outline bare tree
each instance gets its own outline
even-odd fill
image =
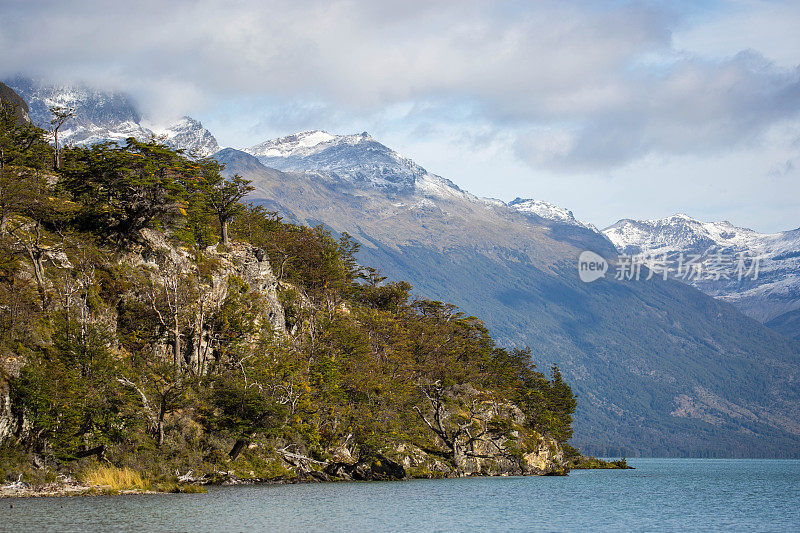
[[[419,407],[415,405],[414,409],[425,424],[442,442],[450,453],[453,462],[457,470],[461,471],[468,457],[488,457],[474,452],[474,445],[479,441],[486,441],[487,429],[480,421],[480,415],[482,400],[478,398],[459,399],[452,397],[448,390],[438,381],[431,384],[419,384],[418,387],[434,412],[431,418],[427,417]]]
[[[194,315],[194,306],[198,297],[196,279],[188,269],[177,260],[167,257],[160,265],[160,275],[154,275],[151,279],[147,288],[148,299],[161,324],[172,336],[173,365],[176,375],[180,373],[183,363],[184,348],[182,343],[183,329],[189,321],[193,321]]]
[[[61,152],[58,137],[59,131],[62,125],[70,118],[74,116],[74,109],[57,106],[51,106],[50,111],[53,116],[50,122],[53,127],[53,132],[55,148],[54,163],[54,168],[57,170],[61,168]]]
[[[183,376],[176,376],[170,364],[166,364],[162,361],[146,361],[143,366],[139,368],[137,383],[125,377],[117,378],[118,382],[136,391],[141,399],[144,412],[147,418],[148,430],[155,438],[159,447],[164,443],[164,429],[166,416],[180,408],[186,390],[190,384]]]

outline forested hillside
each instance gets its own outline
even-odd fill
[[[386,280],[376,270],[356,264],[357,243],[346,234],[336,239],[325,229],[286,224],[277,214],[240,202],[252,187],[241,177],[222,178],[222,165],[210,159],[192,159],[154,142],[109,143],[63,150],[59,158],[41,131],[4,104],[0,120],[0,478],[42,481],[61,473],[84,476],[103,461],[169,484],[180,480],[271,479],[380,479],[478,474],[537,474],[562,472],[576,399],[555,366],[547,376],[535,368],[529,351],[498,348],[482,322],[443,302],[412,299],[408,282]]]

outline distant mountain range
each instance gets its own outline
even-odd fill
[[[607,237],[619,253],[660,258],[665,253],[673,265],[682,253],[685,260],[698,262],[705,266],[706,275],[672,276],[688,283],[709,295],[730,302],[749,316],[766,323],[792,338],[800,338],[800,331],[786,327],[781,315],[800,309],[800,229],[776,234],[761,234],[749,229],[735,227],[728,222],[701,222],[685,215],[677,215],[666,219],[651,221],[622,220],[601,232],[593,225],[576,219],[570,210],[539,200],[517,198],[507,204],[499,200],[485,200],[496,205],[505,205],[534,218],[556,231],[569,234],[565,227],[579,227]],[[323,173],[337,179],[380,189],[390,195],[413,189],[431,187],[431,175],[419,166],[376,141],[367,134],[337,136],[321,131],[308,131],[258,144],[243,151],[257,157],[264,166],[282,170]],[[717,280],[709,272],[715,262],[736,260],[741,254],[746,256],[749,268],[751,259],[758,258],[759,271],[741,280],[734,275],[735,269],[731,264]],[[461,191],[452,182],[436,177],[440,187]]]
[[[575,444],[594,454],[797,457],[800,453],[800,344],[748,317],[726,301],[742,306],[761,320],[784,318],[779,325],[791,335],[800,318],[792,314],[791,291],[779,292],[794,283],[791,233],[774,240],[745,239],[754,252],[770,254],[784,266],[764,269],[762,306],[755,285],[742,290],[743,298],[735,298],[735,287],[698,287],[719,297],[713,299],[686,283],[658,278],[625,281],[609,275],[590,284],[579,281],[575,262],[582,251],[592,250],[615,266],[619,253],[644,252],[659,244],[655,229],[627,230],[640,223],[625,220],[603,231],[576,219],[568,210],[536,200],[518,199],[508,203],[476,197],[400,155],[365,133],[339,136],[311,130],[239,150],[228,148],[214,152],[229,174],[238,173],[251,180],[256,188],[251,198],[297,223],[326,225],[334,231],[351,233],[362,245],[360,261],[379,268],[392,278],[410,280],[420,296],[450,301],[484,320],[502,344],[531,347],[542,369],[557,362],[579,395]],[[144,125],[130,102],[118,96],[94,94],[99,112],[91,116],[92,98],[81,100],[68,91],[64,98],[81,104],[92,118],[82,125],[86,136],[74,139],[115,138]],[[670,251],[710,249],[710,242],[673,238]],[[714,246],[721,246],[737,235],[748,230],[733,229],[714,234]],[[175,133],[170,140],[175,144],[197,140],[200,126],[187,125],[187,141]],[[34,91],[30,110],[57,100],[58,90],[45,98]],[[684,231],[703,232],[688,221]]]
[[[686,276],[687,281],[705,293],[731,303],[748,315],[762,322],[775,325],[779,331],[783,329],[779,324],[785,324],[782,315],[800,310],[800,229],[772,234],[762,234],[749,229],[737,227],[728,222],[702,222],[682,214],[659,220],[621,220],[603,231],[621,253],[633,255],[643,254],[652,258],[666,257],[674,264],[682,254],[685,262],[691,259],[700,265],[700,276]],[[758,272],[740,279],[734,273],[738,257],[758,257]],[[782,331],[789,336],[799,338],[799,329]],[[718,277],[715,268],[724,275]],[[728,267],[720,269],[720,264]]]

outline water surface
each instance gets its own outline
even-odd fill
[[[574,471],[567,477],[477,478],[376,483],[349,483],[210,487],[208,494],[144,495],[0,500],[0,531],[221,531],[467,531],[477,529],[495,531],[606,531],[699,530],[800,531],[800,460],[633,459],[629,461],[637,470]]]

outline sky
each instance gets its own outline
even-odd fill
[[[800,2],[755,0],[682,2],[566,1],[322,1],[193,0],[108,2],[104,1],[0,0],[0,76],[30,75],[58,83],[82,83],[132,94],[151,121],[188,114],[202,121],[223,146],[242,147],[302,130],[319,129],[338,134],[367,131],[376,139],[475,194],[509,201],[516,197],[535,198],[569,208],[581,219],[603,228],[621,218],[654,219],[681,212],[705,220],[721,220],[767,232],[798,228],[800,217]]]

